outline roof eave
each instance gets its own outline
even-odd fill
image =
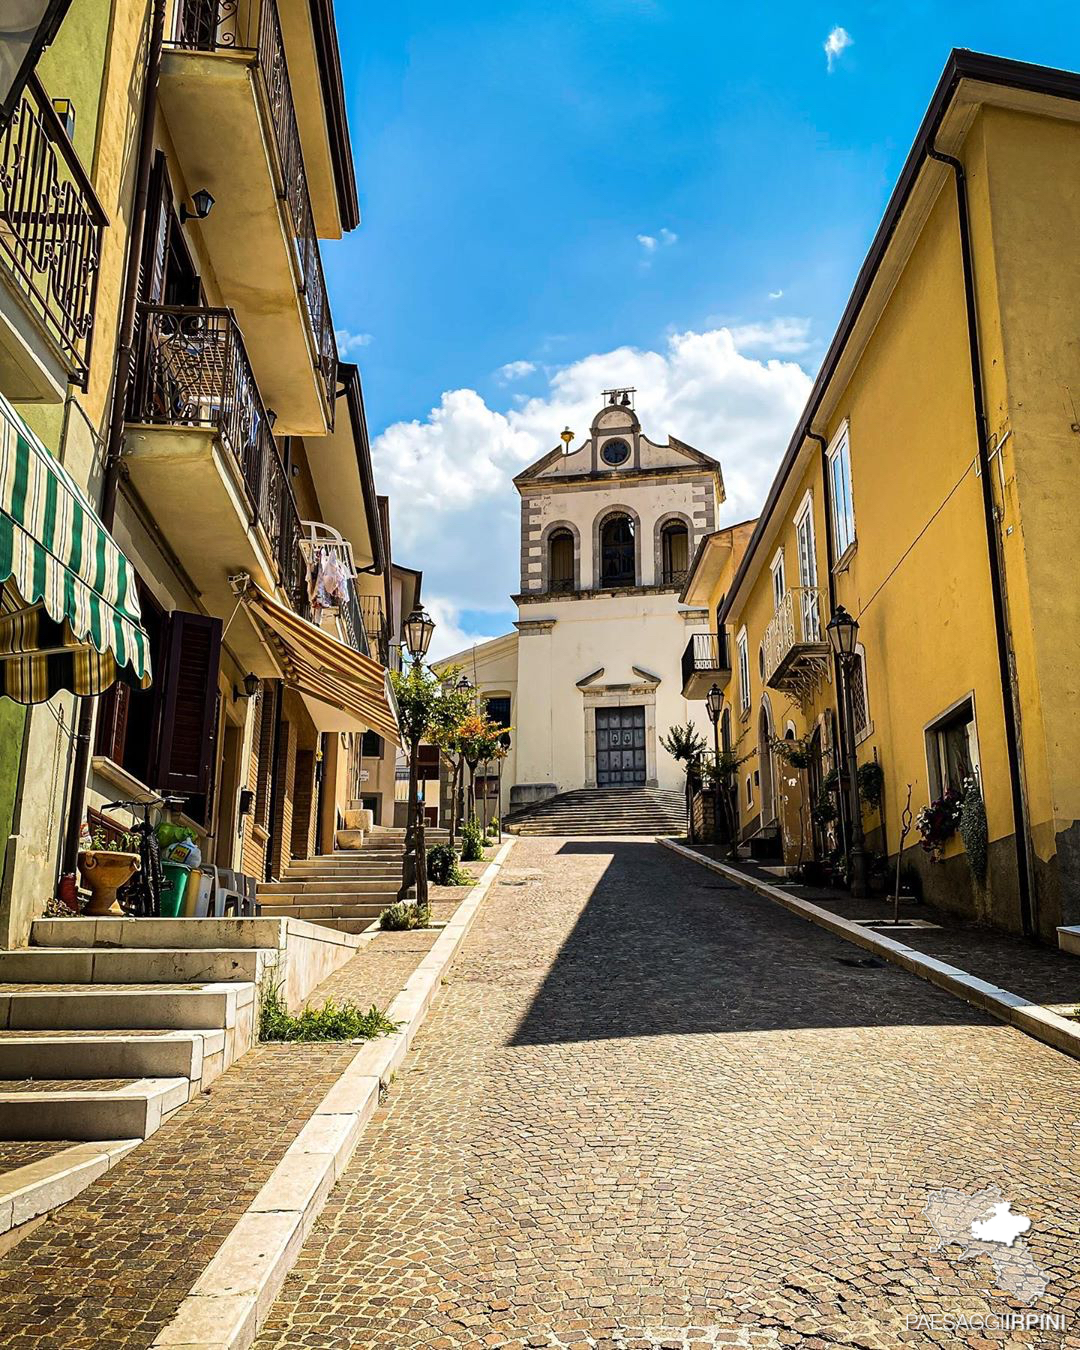
[[[774,480],[720,614],[720,622],[726,621],[740,594],[760,544],[769,531],[772,515],[813,425],[813,421],[843,353],[941,125],[961,81],[968,79],[1080,102],[1080,74],[960,49],[952,50],[858,275],[796,428]]]

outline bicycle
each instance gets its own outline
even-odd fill
[[[141,809],[143,817],[126,831],[137,838],[141,869],[121,888],[117,898],[124,911],[137,917],[160,917],[162,888],[164,884],[160,846],[157,836],[157,825],[151,818],[151,812],[157,808],[172,810],[182,808],[185,798],[167,797],[144,801],[121,800],[104,804],[102,811],[123,809],[135,814]]]

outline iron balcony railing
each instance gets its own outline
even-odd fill
[[[272,432],[272,423],[257,386],[239,329],[228,309],[145,305],[140,307],[138,359],[129,399],[128,420],[143,424],[212,428],[239,468],[256,519],[262,524],[272,548],[281,583],[299,612],[308,613],[306,571],[300,549],[302,529],[291,486]]]
[[[52,339],[59,345],[72,380],[86,389],[102,237],[107,220],[64,127],[36,76],[31,77],[0,137],[0,251],[25,298]]]
[[[366,595],[358,598],[364,624],[372,649],[384,667],[389,667],[390,659],[389,632],[382,599],[379,595]]]
[[[178,0],[173,45],[182,49],[213,53],[245,51],[252,53],[262,78],[274,133],[280,176],[279,191],[290,211],[301,288],[329,406],[333,415],[338,357],[335,335],[320,254],[276,0]]]
[[[817,648],[825,643],[824,619],[826,601],[822,589],[814,587],[795,587],[787,590],[780,601],[773,618],[767,627],[763,641],[764,681],[767,685],[780,668],[802,649]]]
[[[705,674],[730,671],[726,632],[718,633],[695,633],[691,635],[682,655],[682,681],[684,689],[694,674]]]
[[[661,584],[665,586],[672,586],[676,585],[681,586],[685,585],[688,574],[688,568],[682,568],[664,567],[661,572]]]

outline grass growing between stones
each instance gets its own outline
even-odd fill
[[[305,1042],[345,1041],[375,1038],[396,1031],[399,1024],[389,1019],[373,1004],[366,1012],[357,1005],[348,1001],[341,1003],[329,998],[321,1008],[305,1007],[297,1016],[289,1012],[281,996],[281,986],[268,986],[263,992],[260,1010],[260,1041]]]

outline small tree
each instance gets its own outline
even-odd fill
[[[457,834],[459,801],[464,765],[460,735],[462,726],[473,711],[473,691],[469,688],[458,688],[458,677],[462,667],[453,666],[443,669],[440,677],[443,683],[443,701],[440,705],[438,723],[431,733],[430,739],[439,749],[450,770],[450,806],[449,837],[450,847],[454,846]]]
[[[469,768],[470,776],[468,798],[468,816],[471,821],[475,816],[475,774],[477,766],[483,761],[501,760],[508,753],[501,739],[511,728],[507,728],[488,717],[486,713],[472,712],[459,727],[457,737],[462,757]]]
[[[692,802],[694,777],[699,768],[701,759],[708,749],[707,742],[691,722],[685,726],[679,725],[672,726],[665,737],[660,739],[660,745],[678,762],[684,765],[685,777],[685,798],[687,814],[687,837],[689,842],[695,842],[694,835]]]
[[[737,785],[736,775],[741,765],[749,760],[750,754],[739,756],[737,748],[729,748],[720,750],[719,758],[708,765],[707,774],[723,804],[725,818],[729,832],[729,857],[735,859],[737,855],[738,824],[735,800]]]
[[[428,903],[423,820],[418,808],[418,771],[419,747],[422,742],[436,743],[460,714],[459,691],[448,689],[442,681],[418,662],[412,662],[404,672],[392,672],[391,676],[398,707],[398,721],[409,762],[409,792],[406,837],[406,858],[412,860],[404,870],[399,898],[403,898],[415,880],[418,908],[425,909]],[[408,875],[410,866],[415,866],[415,876]]]

